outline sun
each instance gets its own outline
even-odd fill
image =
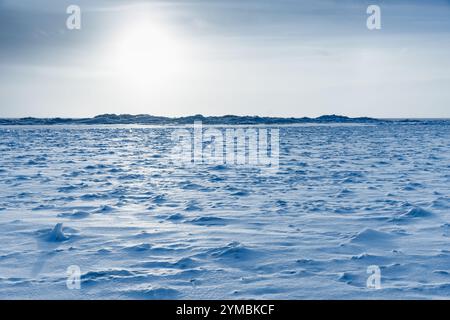
[[[178,39],[168,27],[149,19],[138,18],[127,23],[114,38],[114,43],[111,47],[110,58],[110,64],[112,71],[122,78],[122,80],[133,86],[144,86],[161,84],[171,80],[179,74],[186,66],[185,60],[186,56],[186,51],[180,39]]]

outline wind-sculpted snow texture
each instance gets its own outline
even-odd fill
[[[139,299],[253,299],[450,298],[450,124],[444,121],[423,123],[415,122],[353,125],[302,125],[280,127],[280,160],[277,172],[267,172],[257,167],[197,165],[183,168],[170,160],[172,128],[144,126],[0,126],[0,298]],[[68,266],[79,266],[81,273],[81,289],[69,290],[66,284]],[[366,288],[367,268],[374,265],[381,269],[381,289]]]

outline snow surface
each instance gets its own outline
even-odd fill
[[[51,299],[244,299],[295,299],[450,298],[450,124],[444,122],[435,124],[405,123],[351,126],[341,125],[280,127],[280,169],[274,174],[266,174],[255,168],[197,165],[191,168],[182,168],[167,160],[171,145],[169,128],[137,126],[103,127],[53,126],[30,126],[0,127],[0,298]],[[72,264],[81,268],[81,290],[70,290],[66,287],[67,269]],[[367,266],[380,266],[382,288],[378,290],[366,288]]]

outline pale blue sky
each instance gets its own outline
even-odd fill
[[[317,116],[330,113],[352,116],[394,117],[450,117],[450,0],[422,1],[400,1],[312,0],[308,1],[230,0],[145,1],[105,0],[0,0],[0,117],[82,117],[105,113],[142,113],[173,116],[193,114],[216,115],[230,114],[276,116]],[[369,4],[379,4],[382,11],[382,30],[370,31],[366,28],[366,9]],[[82,12],[82,29],[77,31],[66,30],[66,7],[71,4],[80,5]]]

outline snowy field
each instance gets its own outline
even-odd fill
[[[0,298],[51,299],[303,299],[450,298],[450,124],[442,122],[434,124],[409,124],[293,126],[280,128],[280,164],[277,173],[266,174],[255,168],[199,165],[189,168],[178,167],[169,161],[171,129],[160,127],[130,126],[0,127]],[[67,287],[67,267],[77,265],[81,272],[81,288],[72,290]],[[368,266],[379,266],[381,273],[381,289],[367,288]],[[62,222],[62,230],[53,228]]]

